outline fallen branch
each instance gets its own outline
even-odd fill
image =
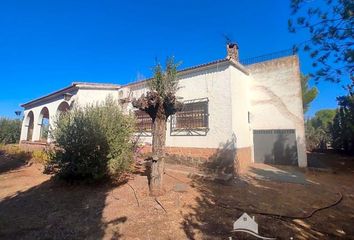
[[[155,197],[155,200],[161,207],[165,212],[167,215],[167,211],[159,200]]]
[[[139,201],[137,197],[135,189],[127,182],[127,185],[132,189],[137,203],[138,207],[140,207]]]
[[[173,178],[178,181],[182,183],[189,184],[190,182],[191,181],[186,182],[188,181],[184,181],[172,175],[171,175],[165,171],[164,174],[165,174],[170,177]]]

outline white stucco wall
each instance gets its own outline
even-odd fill
[[[226,143],[235,142],[232,146],[238,148],[244,148],[251,147],[253,152],[253,129],[296,129],[299,166],[307,166],[305,143],[304,125],[298,57],[293,56],[246,66],[246,71],[226,61],[180,72],[179,76],[180,80],[177,95],[184,101],[202,98],[208,98],[209,118],[209,130],[205,136],[170,136],[170,118],[167,125],[166,145],[172,147],[221,148],[226,147]],[[123,86],[122,88],[89,84],[76,85],[70,88],[73,95],[68,104],[74,102],[79,106],[103,102],[110,95],[115,99],[129,99],[138,98],[148,90],[146,82]],[[34,116],[33,142],[40,139],[40,113],[43,107],[48,107],[51,125],[55,118],[59,104],[64,101],[63,93],[59,91],[57,95],[51,96],[27,106],[24,112],[25,118],[22,125],[21,140],[26,140],[27,135],[26,117],[31,110]],[[126,103],[123,108],[127,112],[133,110],[131,103]],[[151,137],[142,137],[141,142],[146,143],[151,143]],[[250,124],[248,120],[248,112],[250,112]]]
[[[28,126],[26,119],[30,111],[32,111],[34,116],[34,124],[33,128],[32,141],[36,141],[40,140],[40,132],[42,120],[41,116],[41,112],[43,108],[47,107],[49,112],[49,124],[51,128],[55,127],[54,121],[55,121],[57,115],[57,111],[60,104],[65,101],[64,99],[64,92],[59,94],[55,95],[37,103],[32,104],[24,110],[24,115],[25,117],[22,123],[21,134],[20,140],[27,140]],[[90,104],[98,104],[103,102],[108,96],[112,96],[112,98],[118,100],[118,93],[117,89],[109,88],[105,87],[101,88],[96,87],[94,88],[89,86],[85,87],[78,87],[66,92],[65,93],[71,93],[73,96],[67,102],[70,106],[73,102],[76,106],[83,107]],[[48,142],[52,141],[48,137]]]
[[[84,106],[94,104],[99,104],[105,101],[108,96],[110,96],[117,101],[118,97],[118,93],[117,89],[94,88],[80,87],[77,94],[77,102],[78,106]]]
[[[295,129],[296,133],[299,166],[304,167],[307,165],[305,141],[304,121],[302,103],[302,96],[299,67],[299,62],[297,56],[287,57],[259,63],[248,66],[248,69],[251,73],[252,79],[250,88],[251,106],[251,124],[253,129]]]
[[[40,133],[41,125],[42,121],[41,114],[40,114],[43,108],[47,107],[48,108],[49,116],[49,125],[52,126],[56,118],[57,111],[59,106],[62,102],[65,102],[64,97],[63,95],[59,95],[52,98],[37,104],[34,104],[24,110],[24,121],[22,122],[21,135],[20,140],[27,140],[28,127],[27,124],[26,119],[30,111],[32,111],[34,116],[34,124],[33,128],[32,141],[36,141],[40,140]],[[70,92],[74,95],[73,96],[67,103],[70,105],[75,99],[76,90]],[[50,141],[50,139],[47,140]]]
[[[236,144],[237,148],[243,148],[252,146],[251,137],[251,130],[250,125],[248,122],[248,113],[250,110],[250,100],[249,95],[250,85],[252,81],[251,77],[245,73],[240,71],[236,68],[230,65],[230,69],[231,79],[230,77],[231,85],[230,90],[231,88],[232,114],[232,130],[235,135],[236,139]]]
[[[206,136],[170,136],[170,119],[168,120],[167,127],[166,145],[172,147],[189,147],[212,148],[222,148],[226,142],[232,138],[232,124],[231,111],[230,70],[230,64],[226,62],[203,69],[180,74],[180,80],[179,84],[180,88],[177,93],[177,97],[182,97],[184,101],[202,98],[208,98],[209,118],[209,130]],[[130,88],[132,93],[129,96],[137,98],[147,91],[146,85],[138,86],[134,86],[122,87],[125,93],[129,92],[128,88]],[[151,137],[143,137],[141,140],[146,143],[151,143]]]

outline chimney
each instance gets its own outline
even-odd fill
[[[238,45],[235,43],[227,43],[227,47],[226,45],[227,51],[227,58],[232,59],[238,62],[239,60]]]

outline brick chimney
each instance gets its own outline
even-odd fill
[[[239,60],[239,55],[238,51],[239,49],[237,44],[235,43],[227,43],[227,47],[226,45],[227,51],[227,58],[230,58],[238,62]]]

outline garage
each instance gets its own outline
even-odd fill
[[[298,166],[297,145],[295,129],[268,129],[266,130],[253,130],[254,152],[254,159],[256,163],[276,164],[283,165],[293,165]]]

